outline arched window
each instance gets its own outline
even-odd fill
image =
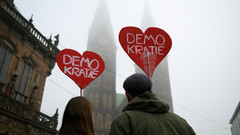
[[[28,93],[31,81],[32,80],[33,68],[24,62],[22,64],[20,73],[17,81],[15,95],[15,99],[21,102],[25,103],[25,102],[28,97]]]
[[[112,120],[112,116],[110,114],[106,114],[105,117],[105,129],[110,129],[111,127]]]
[[[94,104],[97,109],[99,106],[99,95],[96,91],[95,95]]]
[[[1,45],[0,46],[0,84],[5,84],[6,79],[9,67],[11,62],[12,54],[8,49]]]
[[[0,36],[0,90],[1,88],[5,83],[6,86],[6,81],[8,73],[9,67],[10,67],[13,54],[13,53],[17,53],[17,47],[12,41],[8,40],[8,38]]]
[[[92,92],[90,92],[90,96],[89,97],[91,102],[94,103],[94,93]],[[94,105],[93,104],[93,106],[94,106]]]
[[[107,107],[107,102],[108,98],[107,100],[107,94],[105,92],[103,95],[103,108],[106,109]]]
[[[94,111],[92,117],[93,115],[93,123],[94,129],[96,127],[96,123],[95,118],[96,117]]]
[[[111,109],[112,109],[112,95],[110,93],[108,96],[108,108]]]
[[[98,113],[97,117],[97,121],[96,126],[98,129],[102,129],[103,127],[103,115],[100,113]]]

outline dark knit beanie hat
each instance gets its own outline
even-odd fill
[[[124,87],[125,91],[131,94],[135,94],[142,93],[146,91],[151,91],[152,86],[152,82],[149,77],[148,77],[144,74],[140,73],[136,73],[130,76],[125,80],[123,84],[123,89]]]

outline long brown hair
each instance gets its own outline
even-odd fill
[[[94,135],[93,122],[92,113],[93,115],[93,108],[91,102],[85,98],[81,96],[79,96],[71,99],[68,103],[65,109],[62,122],[62,125],[59,132],[59,135],[69,135],[67,134],[76,135]]]

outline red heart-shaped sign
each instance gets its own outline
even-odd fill
[[[151,78],[153,74],[155,69],[158,65],[166,56],[170,50],[172,45],[172,41],[169,35],[163,30],[159,28],[155,27],[151,27],[146,30],[144,34],[140,28],[134,27],[128,26],[130,27],[126,27],[122,28],[119,34],[119,41],[121,45],[124,50],[135,63]]]
[[[82,55],[76,51],[71,49],[65,49],[61,51],[60,51],[58,55],[57,56],[57,62],[58,66],[63,73],[69,77],[82,89],[84,89],[87,85],[98,77],[103,72],[105,68],[105,64],[102,58],[97,54],[93,52],[87,51],[84,52],[83,55]]]

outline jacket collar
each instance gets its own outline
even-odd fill
[[[169,105],[157,99],[155,94],[153,94],[149,92],[146,92],[142,94],[138,96],[137,96],[132,100],[128,103],[128,105],[124,107],[122,112],[127,111],[133,110],[136,111],[140,111],[150,113],[165,113],[169,111]]]

